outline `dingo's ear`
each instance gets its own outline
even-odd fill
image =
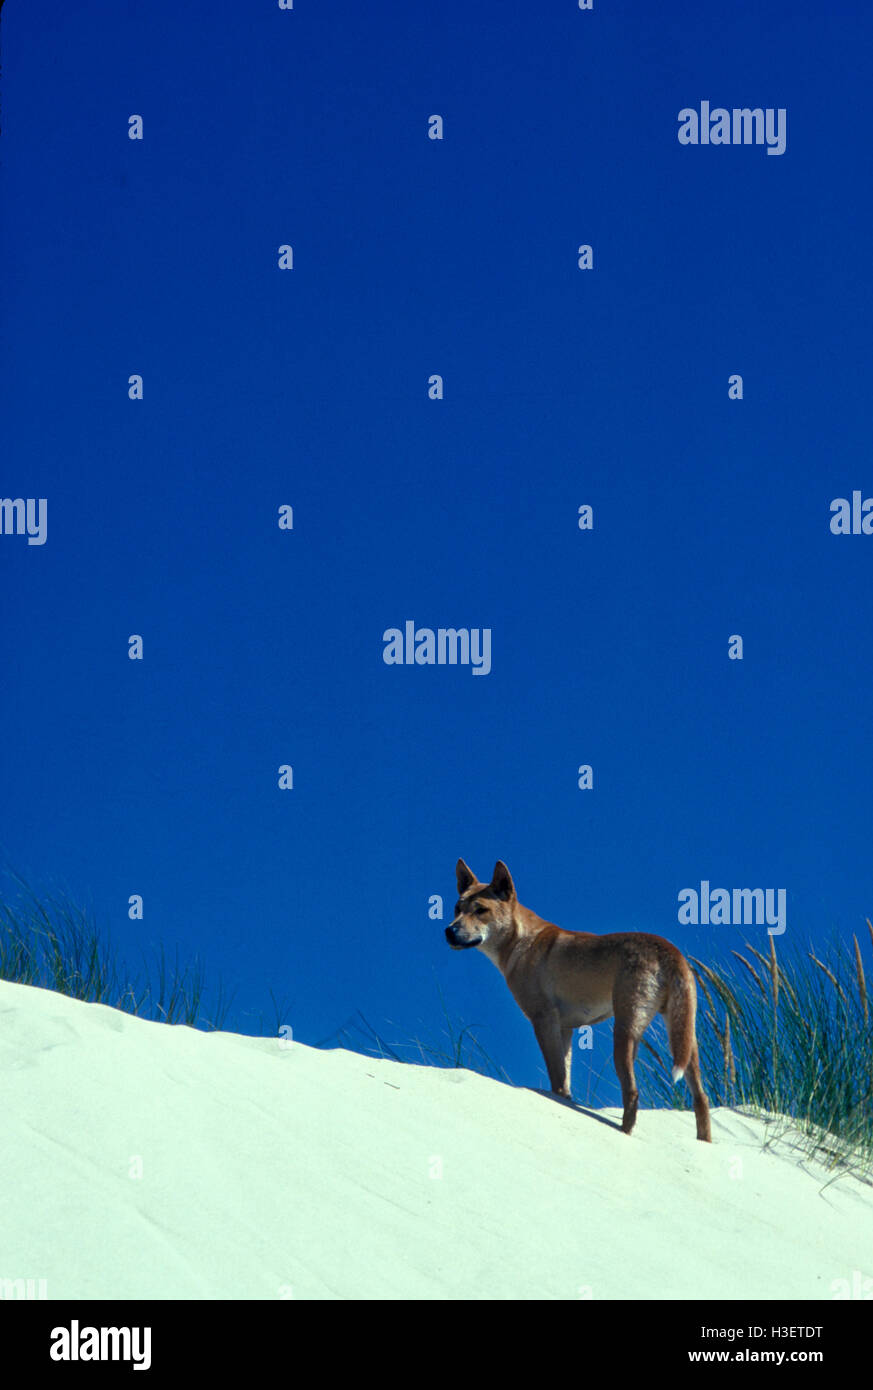
[[[477,881],[475,876],[463,860],[459,859],[456,866],[456,871],[457,885],[459,894],[463,894],[469,887]]]
[[[508,901],[515,898],[515,890],[512,878],[506,865],[501,861],[497,861],[490,886],[499,900]]]

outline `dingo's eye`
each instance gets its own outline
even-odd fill
[[[484,905],[478,904],[475,909],[476,915],[483,915],[487,913],[488,909]]]

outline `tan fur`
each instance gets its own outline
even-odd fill
[[[633,1068],[642,1034],[658,1012],[665,1015],[676,1081],[684,1075],[691,1089],[699,1141],[711,1140],[708,1100],[701,1083],[695,1028],[696,988],[691,968],[676,946],[660,936],[636,932],[600,935],[563,930],[519,904],[508,868],[498,860],[490,885],[479,882],[462,859],[456,869],[459,898],[453,923],[444,931],[449,945],[456,949],[478,948],[498,967],[525,1016],[531,1021],[546,1064],[552,1092],[569,1099],[573,1029],[598,1023],[615,1016],[613,1061],[621,1084],[624,1110],[622,1128],[629,1135],[634,1125],[639,1101]]]

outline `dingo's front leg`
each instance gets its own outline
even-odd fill
[[[572,1051],[572,1029],[567,1030],[561,1027],[557,1011],[551,1010],[546,1014],[540,1015],[531,1020],[547,1068],[551,1088],[554,1093],[566,1098],[570,1098],[570,1063]]]

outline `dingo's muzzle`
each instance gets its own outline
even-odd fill
[[[461,935],[462,927],[457,923],[453,923],[445,929],[445,936],[448,944],[454,949],[468,949],[480,944],[483,939],[482,935],[476,935],[471,938],[466,938]]]

